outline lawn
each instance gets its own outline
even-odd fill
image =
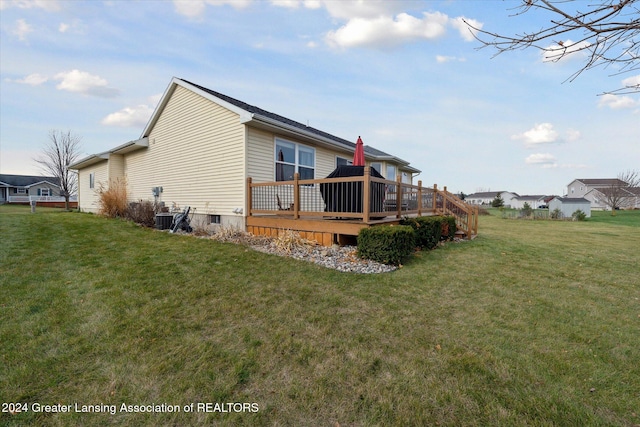
[[[3,404],[0,425],[88,426],[101,425],[147,426],[168,425],[422,426],[427,425],[640,426],[640,225],[640,211],[581,222],[503,220],[497,216],[481,216],[480,235],[472,242],[450,243],[433,251],[419,253],[396,272],[377,275],[341,273],[308,263],[256,252],[241,246],[144,229],[127,222],[78,213],[0,206],[0,400]],[[10,415],[8,403],[19,403],[26,412]]]

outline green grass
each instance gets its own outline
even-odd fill
[[[99,425],[201,425],[420,426],[427,425],[634,426],[640,424],[640,291],[638,274],[640,230],[640,211],[581,222],[503,220],[496,216],[481,217],[480,234],[475,240],[417,254],[401,270],[381,275],[344,274],[307,263],[251,251],[241,246],[143,229],[126,222],[82,214],[0,206],[0,401],[48,404],[117,405],[117,414],[0,413],[0,425],[88,426]],[[120,405],[172,404],[182,406],[199,402],[256,402],[258,413],[177,413],[135,414],[119,412]]]

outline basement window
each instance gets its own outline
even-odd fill
[[[212,214],[210,214],[209,217],[209,223],[212,224],[219,224],[221,223],[221,219],[220,215]]]

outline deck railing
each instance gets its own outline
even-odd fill
[[[395,181],[370,176],[369,168],[364,168],[364,175],[338,178],[310,179],[301,180],[296,172],[292,181],[282,181],[254,183],[251,177],[247,178],[248,216],[265,215],[282,215],[295,219],[315,218],[332,219],[359,220],[367,224],[396,221],[404,216],[439,214],[453,215],[456,219],[457,225],[469,238],[477,233],[477,208],[469,205],[446,190],[439,190],[436,184],[432,187],[423,187],[420,180],[417,185],[403,183],[400,177]]]

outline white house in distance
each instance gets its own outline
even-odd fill
[[[617,189],[622,207],[625,209],[640,209],[640,187],[626,187]],[[606,203],[608,193],[613,190],[610,188],[593,188],[583,197],[590,201],[593,209],[598,209],[607,210],[612,208]]]
[[[58,178],[54,177],[23,175],[0,174],[0,204],[5,203],[16,203],[27,204],[33,201],[50,203],[64,201],[64,197],[61,197],[61,191]]]
[[[522,196],[518,196],[512,199],[511,204],[511,208],[518,209],[523,209],[526,202],[533,209],[537,209],[542,207],[546,205],[545,203],[546,195],[524,195]]]
[[[624,185],[627,183],[616,178],[611,179],[576,179],[567,185],[567,197],[572,198],[581,198],[594,189],[610,188],[610,187]]]
[[[491,205],[492,201],[496,198],[499,193],[504,202],[504,207],[512,207],[513,201],[519,194],[506,191],[495,191],[493,192],[477,192],[469,195],[465,197],[465,202],[469,203],[473,205]]]
[[[270,112],[179,78],[173,78],[139,139],[125,143],[105,152],[89,156],[68,166],[79,173],[79,207],[82,211],[97,212],[97,189],[100,183],[106,185],[113,179],[126,178],[130,201],[155,199],[167,205],[190,206],[213,223],[245,228],[247,193],[247,178],[251,177],[254,182],[288,181],[296,171],[302,179],[316,179],[325,177],[339,165],[348,163],[353,157],[355,143]],[[395,179],[399,174],[404,182],[411,183],[414,175],[420,172],[407,161],[365,145],[365,161],[388,179]]]
[[[549,212],[553,212],[558,208],[561,213],[563,218],[571,218],[574,212],[580,210],[584,212],[587,218],[591,216],[591,203],[584,198],[580,198],[574,197],[575,198],[563,197],[554,197],[549,203]]]

